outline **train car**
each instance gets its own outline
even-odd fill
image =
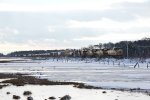
[[[115,57],[122,57],[123,55],[123,50],[120,48],[115,48],[111,49],[107,51],[108,55],[108,56]]]
[[[104,55],[103,50],[99,49],[94,49],[93,52],[93,56],[96,57],[102,57]]]
[[[86,53],[87,57],[93,57],[93,55],[94,55],[92,50],[88,49]]]
[[[68,49],[67,49],[64,51],[64,55],[67,57],[73,57],[74,52],[72,51],[74,50]]]

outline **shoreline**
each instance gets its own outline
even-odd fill
[[[8,74],[4,73],[0,73],[0,79],[8,79],[10,80],[5,80],[0,82],[0,89],[2,89],[3,88],[11,85],[16,86],[34,85],[42,85],[40,86],[44,85],[48,86],[53,85],[73,85],[73,87],[81,89],[98,89],[103,90],[101,89],[107,90],[111,90],[118,91],[127,92],[138,93],[142,93],[147,95],[150,96],[150,90],[148,89],[132,88],[109,88],[97,87],[89,85],[84,84],[86,83],[72,82],[67,82],[55,81],[51,81],[47,79],[42,79],[32,76],[28,76],[28,74],[24,74],[18,73],[14,74],[13,72],[13,74],[9,73],[10,74],[6,73]]]

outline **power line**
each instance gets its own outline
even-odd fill
[[[149,47],[150,49],[150,46],[138,46],[136,47],[141,47],[145,48]]]

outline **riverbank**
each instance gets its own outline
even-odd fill
[[[13,96],[18,96],[21,98],[15,100],[27,100],[27,97],[31,96],[34,100],[49,100],[50,97],[55,97],[55,100],[61,100],[59,99],[68,94],[71,98],[71,100],[90,100],[92,99],[97,100],[101,99],[102,100],[143,100],[149,100],[150,98],[149,94],[144,92],[136,93],[133,91],[127,91],[122,89],[121,91],[118,91],[118,89],[105,89],[98,87],[89,86],[82,83],[72,82],[58,82],[50,81],[46,79],[41,79],[31,76],[26,75],[28,74],[6,74],[0,73],[0,80],[1,78],[0,84],[1,84],[2,87],[0,90],[0,99],[7,100],[12,100]],[[31,93],[31,95],[27,96],[23,95],[24,91],[30,91]],[[4,86],[2,86],[2,85],[6,85]]]
[[[2,84],[0,85],[2,89],[4,87],[11,85],[9,84],[16,86],[34,85],[71,85],[76,88],[83,89],[98,89],[113,90],[122,91],[135,92],[144,93],[148,95],[150,95],[150,90],[148,89],[149,90],[137,88],[112,88],[96,87],[97,86],[88,85],[84,83],[74,82],[67,82],[55,81],[51,81],[47,79],[42,79],[32,76],[25,74],[19,74],[21,73],[13,74],[15,73],[11,74],[8,74],[0,73],[0,79],[4,80],[0,82]]]

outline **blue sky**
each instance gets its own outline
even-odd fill
[[[91,44],[95,44],[109,42],[117,42],[123,40],[133,40],[140,39],[144,37],[150,37],[150,11],[149,13],[150,7],[150,1],[146,0],[0,0],[0,48],[1,46],[0,52],[9,53],[7,52],[22,50],[30,50],[51,49],[74,48],[80,48]]]

